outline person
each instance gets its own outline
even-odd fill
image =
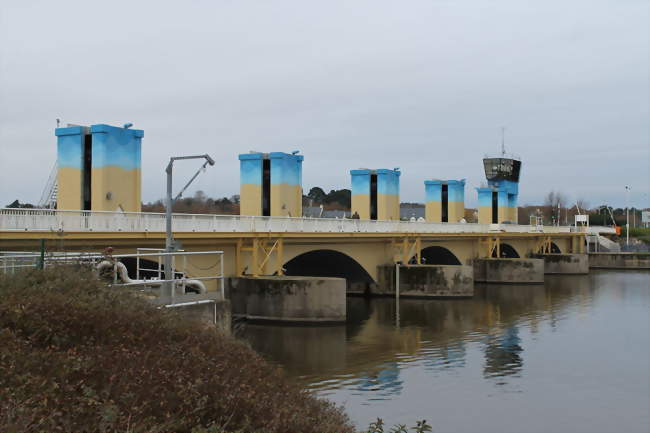
[[[351,218],[352,219],[360,219],[360,217],[357,211],[355,211]]]

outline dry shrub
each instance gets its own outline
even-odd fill
[[[14,277],[0,277],[0,432],[56,431],[75,432],[283,432],[353,432],[351,424],[340,409],[303,391],[253,351],[231,338],[203,328],[200,324],[182,319],[173,312],[156,309],[146,302],[119,289],[107,289],[89,270],[59,268],[50,270],[22,273]]]

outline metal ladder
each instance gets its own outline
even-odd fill
[[[56,161],[52,168],[38,204],[38,208],[54,208],[57,200],[58,190],[57,173],[58,175],[58,165]]]

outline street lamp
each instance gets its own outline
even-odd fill
[[[166,169],[167,177],[167,189],[165,205],[166,215],[166,236],[165,253],[172,253],[174,249],[172,234],[172,203],[181,197],[183,193],[202,171],[209,165],[213,166],[216,162],[207,154],[202,155],[198,155],[171,157]],[[205,159],[205,162],[186,184],[176,197],[172,201],[172,181],[173,163],[177,160],[185,160],[187,159]],[[166,255],[164,259],[165,275],[165,280],[169,280],[173,280],[174,276],[172,266],[172,259],[171,255]],[[173,281],[169,281],[166,285],[169,291],[170,297],[174,298],[174,286]]]
[[[629,246],[629,196],[630,188],[629,186],[625,186],[626,194],[626,245]]]

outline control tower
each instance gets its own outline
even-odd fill
[[[487,181],[487,187],[476,188],[478,195],[479,223],[484,224],[498,224],[506,222],[517,223],[517,210],[518,190],[521,168],[521,160],[518,158],[507,156],[503,150],[501,156],[495,157],[487,157],[483,159],[485,173]]]

